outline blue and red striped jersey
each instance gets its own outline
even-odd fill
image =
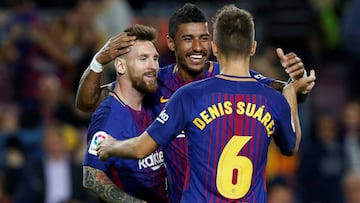
[[[117,100],[112,96],[107,96],[103,102],[99,106],[93,114],[89,125],[87,137],[87,149],[83,163],[84,166],[89,166],[104,171],[107,176],[122,190],[129,194],[146,201],[155,203],[160,202],[168,202],[168,197],[166,189],[166,173],[164,163],[164,154],[161,148],[148,156],[140,160],[132,159],[123,159],[115,157],[111,157],[108,161],[104,162],[100,161],[96,155],[95,148],[100,139],[106,139],[105,135],[110,135],[119,140],[127,139],[140,134],[149,126],[154,119],[154,115],[151,110],[144,107],[139,111],[133,109],[121,102]]]
[[[181,202],[219,202],[223,201],[242,202],[266,202],[265,168],[267,159],[268,144],[273,136],[282,151],[290,151],[295,147],[296,136],[291,121],[290,107],[284,97],[278,92],[267,86],[255,81],[244,81],[251,79],[222,75],[191,83],[178,90],[171,98],[154,122],[147,131],[160,146],[168,147],[180,132],[184,131],[188,142],[188,162],[185,182]]]
[[[180,133],[171,143],[164,148],[166,167],[168,176],[169,188],[169,195],[171,203],[176,203],[180,202],[181,195],[185,179],[185,175],[187,159],[187,141],[184,133]],[[177,73],[175,63],[161,68],[158,74],[158,83],[159,87],[157,91],[153,94],[148,95],[145,99],[146,103],[150,105],[155,115],[159,115],[159,114],[169,99],[176,90],[193,81],[187,81],[180,78]],[[197,79],[198,80],[214,76],[220,73],[219,63],[210,61],[205,64],[206,66],[204,73],[200,75]],[[250,70],[250,75],[260,82],[268,85],[275,80],[265,77],[254,71]]]

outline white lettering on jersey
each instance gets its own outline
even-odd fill
[[[257,74],[253,76],[254,78],[258,80],[263,80],[267,78],[261,74]]]
[[[186,132],[182,131],[175,137],[178,138],[185,138],[185,133]]]
[[[162,110],[160,114],[156,119],[158,121],[163,124],[167,121],[169,117],[168,114],[167,114],[165,109],[163,110]]]
[[[143,169],[151,167],[151,169],[155,171],[156,170],[160,168],[163,163],[164,165],[164,160],[163,151],[157,151],[142,159],[138,160],[138,163],[139,169]]]
[[[99,131],[95,133],[92,138],[88,151],[88,153],[93,155],[97,156],[97,152],[96,151],[97,147],[102,141],[106,139],[107,135],[107,133],[103,131]]]

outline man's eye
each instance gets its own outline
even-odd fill
[[[207,41],[211,38],[209,36],[205,36],[200,39],[203,41]]]

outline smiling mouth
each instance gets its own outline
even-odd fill
[[[201,54],[191,54],[193,55],[188,55],[189,59],[193,62],[197,63],[201,63],[205,57],[205,55]]]

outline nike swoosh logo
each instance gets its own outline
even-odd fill
[[[161,96],[160,101],[160,103],[166,103],[170,100],[169,99],[165,99],[164,96]]]

